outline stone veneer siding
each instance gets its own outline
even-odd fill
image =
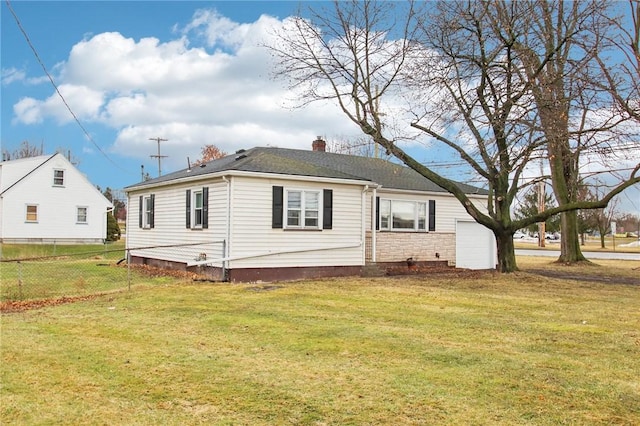
[[[446,260],[450,266],[455,265],[455,233],[423,233],[401,232],[378,232],[376,236],[376,262],[403,262],[410,257],[419,262],[426,261]],[[438,252],[439,257],[435,256]]]

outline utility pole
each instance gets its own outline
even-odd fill
[[[150,155],[151,158],[157,158],[158,160],[158,177],[162,176],[161,175],[161,159],[168,157],[165,155],[161,155],[160,148],[160,142],[165,141],[167,141],[167,139],[163,139],[159,137],[155,138],[149,138],[149,140],[157,141],[157,155]]]

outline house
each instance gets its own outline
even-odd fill
[[[277,280],[312,277],[357,275],[368,265],[407,265],[408,258],[416,262],[445,262],[450,265],[460,264],[458,253],[463,251],[472,258],[484,257],[485,261],[471,267],[484,269],[495,267],[495,242],[485,228],[475,223],[453,196],[411,169],[385,160],[325,152],[325,142],[319,139],[312,143],[313,151],[265,147],[242,150],[220,159],[133,185],[124,189],[128,196],[127,244],[131,254],[130,262],[187,270],[198,270],[214,278],[235,281]],[[486,204],[487,192],[471,186],[459,184],[479,207]],[[470,245],[463,250],[457,249],[456,228],[464,225],[465,239]]]
[[[106,236],[106,212],[113,206],[62,154],[57,153],[53,155],[32,157],[0,162],[0,241],[6,243],[58,243],[62,244],[93,243],[102,243]]]

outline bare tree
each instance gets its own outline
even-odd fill
[[[27,140],[26,140],[21,143],[19,148],[11,152],[3,149],[2,156],[5,161],[39,156],[43,154],[44,150],[41,144],[40,147],[33,145]]]
[[[291,88],[299,91],[303,105],[313,101],[335,101],[346,116],[385,150],[456,197],[476,221],[492,230],[497,241],[499,270],[507,273],[517,269],[512,236],[515,231],[564,211],[605,206],[608,200],[589,204],[573,201],[519,220],[512,220],[511,207],[515,197],[522,190],[523,176],[533,159],[539,158],[547,146],[546,134],[540,131],[540,115],[531,89],[557,51],[547,52],[534,70],[526,69],[519,58],[518,41],[523,39],[522,20],[531,17],[535,6],[530,2],[523,3],[531,13],[524,13],[522,8],[497,7],[491,2],[458,2],[418,3],[431,9],[428,15],[410,3],[341,1],[334,3],[332,10],[311,10],[308,19],[292,18],[271,48],[279,60],[279,72],[290,79]],[[462,160],[468,170],[484,182],[490,194],[485,208],[474,205],[460,185],[417,161],[400,146],[408,140],[427,142],[436,141]],[[400,98],[408,101],[405,113],[396,108],[395,114],[381,114],[381,108]],[[406,119],[404,128],[398,126],[398,120]],[[524,186],[536,183],[534,179],[524,182]]]
[[[625,119],[614,113],[608,94],[610,88],[601,86],[602,75],[595,64],[598,53],[606,49],[604,34],[612,30],[612,19],[601,19],[608,6],[607,1],[595,1],[573,2],[536,0],[529,2],[495,1],[497,24],[505,24],[503,16],[513,14],[522,17],[519,26],[523,34],[516,39],[515,48],[531,83],[531,91],[539,116],[540,129],[546,140],[546,151],[551,174],[552,187],[559,206],[574,204],[579,201],[579,190],[583,177],[580,169],[586,156],[597,156],[598,152],[611,152],[612,141],[622,139],[621,124]],[[577,210],[567,210],[561,214],[562,239],[560,261],[566,263],[585,261],[580,248]],[[609,194],[602,194],[607,200],[638,180],[634,178],[635,171]]]
[[[327,150],[330,152],[366,157],[390,159],[390,156],[385,152],[381,153],[378,145],[368,136],[361,136],[354,138],[329,138],[327,141],[328,146]]]
[[[582,226],[580,232],[583,246],[584,244],[584,232],[597,231],[600,236],[600,240],[601,248],[605,248],[605,236],[610,228],[611,223],[613,219],[618,213],[617,209],[619,204],[618,199],[614,198],[606,208],[584,210],[578,212],[578,219]],[[597,200],[602,197],[603,190],[597,186],[591,187],[583,187],[580,193],[580,198],[587,200]]]

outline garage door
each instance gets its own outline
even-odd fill
[[[494,235],[489,229],[473,221],[468,221],[458,220],[456,223],[456,267],[470,269],[494,269],[497,263],[496,244]]]

